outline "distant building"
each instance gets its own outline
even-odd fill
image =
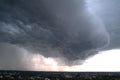
[[[45,80],[51,80],[49,78],[45,78]]]

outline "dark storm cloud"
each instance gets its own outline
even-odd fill
[[[81,0],[61,0],[57,2],[56,0],[48,1],[50,0],[1,0],[0,3],[0,41],[21,46],[29,50],[29,51],[38,52],[42,52],[42,56],[43,55],[47,57],[64,57],[72,61],[78,59],[85,59],[90,56],[97,53],[98,50],[104,47],[108,44],[109,40],[108,34],[105,28],[103,23],[88,11],[84,5],[84,2]]]

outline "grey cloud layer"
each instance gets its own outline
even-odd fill
[[[6,43],[0,43],[0,69],[5,70],[18,70],[16,69],[23,70],[32,70],[33,67],[33,69],[35,68],[31,65],[32,63],[32,61],[28,59],[30,59],[30,56],[24,56],[26,55],[25,50],[16,46]]]
[[[105,28],[103,23],[98,19],[96,18],[90,13],[86,9],[83,5],[83,1],[78,0],[72,1],[74,0],[67,0],[65,1],[63,0],[58,3],[56,0],[52,0],[51,2],[47,0],[39,0],[39,2],[36,0],[29,0],[31,1],[25,0],[27,1],[21,0],[1,0],[0,3],[0,41],[3,42],[9,43],[24,47],[30,51],[37,52],[42,52],[42,56],[43,55],[47,57],[64,57],[68,59],[68,60],[85,59],[90,56],[97,53],[98,50],[104,47],[108,44],[109,40],[108,34]],[[1,52],[0,52],[1,55],[3,53]]]
[[[86,0],[89,2],[89,6],[92,6],[90,7],[91,11],[97,12],[95,13],[100,16],[104,23],[108,32],[109,32],[110,38],[110,42],[109,46],[104,49],[109,49],[120,48],[120,34],[119,36],[120,32],[120,21],[119,23],[120,19],[120,15],[119,17],[120,10],[120,6],[118,5],[120,5],[120,1],[118,0],[113,0],[115,1],[111,0],[107,0],[103,1],[99,0],[90,0],[92,1]]]

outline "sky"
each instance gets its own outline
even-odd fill
[[[120,45],[119,38],[119,10],[119,6],[120,0],[107,0],[103,1],[99,0],[87,0],[87,3],[81,0],[63,0],[59,1],[53,0],[52,1],[46,0],[33,0],[29,1],[19,0],[18,1],[14,0],[1,0],[0,3],[0,59],[0,69],[21,70],[37,70],[42,71],[40,70],[51,71],[119,71],[119,62],[118,64],[120,51],[119,49]]]
[[[85,61],[82,65],[78,65],[70,66],[64,65],[62,66],[57,64],[59,63],[55,60],[51,58],[44,58],[44,67],[42,67],[42,68],[46,68],[47,71],[49,70],[54,71],[71,71],[75,72],[73,71],[77,72],[75,71],[91,72],[91,71],[94,72],[102,72],[106,71],[107,72],[112,72],[110,71],[115,72],[113,71],[118,72],[120,71],[120,62],[119,64],[120,58],[119,59],[120,53],[120,49],[114,49],[112,50],[102,51],[98,54],[90,58],[89,58],[86,60]],[[39,64],[41,61],[40,55],[34,55],[37,56],[33,58],[33,61],[35,65],[35,70],[40,70],[41,68],[41,65]],[[46,67],[45,66],[46,64]]]
[[[110,71],[115,72],[113,71],[118,72],[120,71],[120,63],[119,65],[120,57],[119,59],[120,54],[120,50],[118,49],[113,49],[115,50],[110,50],[98,52],[100,53],[86,60],[84,64],[82,65],[73,66],[71,70],[71,68],[68,68],[68,72],[69,70],[74,71],[84,71],[86,72],[89,71],[87,72],[92,71],[97,72],[95,71],[100,72],[104,72],[104,71],[108,72],[112,72]]]

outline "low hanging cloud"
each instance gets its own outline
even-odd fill
[[[109,44],[109,35],[105,28],[104,24],[97,18],[89,12],[85,6],[85,5],[84,1],[80,0],[65,0],[67,1],[62,0],[58,2],[55,0],[51,1],[47,0],[30,0],[32,1],[25,0],[27,1],[21,0],[1,0],[0,3],[0,12],[1,10],[0,17],[0,38],[1,46],[0,55],[6,56],[5,57],[5,59],[0,60],[2,65],[7,68],[9,69],[13,69],[19,67],[20,67],[19,70],[27,66],[29,70],[29,66],[25,63],[32,63],[30,59],[26,61],[27,57],[32,57],[28,55],[36,55],[36,53],[38,53],[42,56],[39,58],[46,57],[44,58],[49,57],[63,59],[67,65],[73,65],[74,63],[76,64],[78,63],[74,60],[78,60],[82,61],[91,56],[98,53],[98,51],[105,47]],[[22,49],[14,48],[16,51],[11,52],[11,45],[15,45],[15,46],[23,48],[29,52],[27,55],[24,55],[24,49],[22,53]],[[20,65],[12,67],[14,66],[11,65],[17,65],[18,62],[19,64]],[[4,47],[5,51],[2,51]],[[7,61],[11,61],[12,62],[7,62]],[[9,63],[13,63],[14,64],[9,64]],[[8,52],[3,52],[6,51]],[[3,65],[6,64],[8,65]],[[25,58],[25,62],[24,61]]]
[[[65,68],[69,66],[65,65],[65,63],[61,62],[63,61],[57,58],[48,57],[50,58],[48,58],[41,55],[39,54],[41,53],[36,53],[34,54],[28,51],[23,48],[13,45],[12,45],[8,43],[0,43],[0,55],[1,53],[0,60],[0,69],[3,70],[26,70],[39,71],[37,70],[44,71],[63,71],[67,69]]]

